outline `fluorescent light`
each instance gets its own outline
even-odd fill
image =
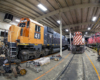
[[[20,22],[20,20],[18,19],[14,20],[17,22]]]
[[[56,22],[60,24],[61,21],[60,20],[56,20],[58,21]]]
[[[68,32],[68,29],[66,29],[66,32]]]
[[[44,5],[40,4],[37,5],[37,6],[44,11],[47,11],[47,9]]]
[[[89,30],[92,28],[88,27],[88,31]]]
[[[92,21],[96,21],[97,17],[93,17],[92,20]]]

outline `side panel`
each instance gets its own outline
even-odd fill
[[[53,43],[53,33],[49,32],[48,32],[47,28],[49,27],[44,26],[44,44],[47,45],[47,44],[52,45]]]
[[[35,24],[31,22],[30,21],[30,25],[29,36],[29,43],[32,44],[44,44],[44,34],[43,36],[44,32],[44,27],[40,26],[41,27],[40,31],[41,29],[40,33],[36,32],[35,31]],[[40,39],[36,39],[35,37],[35,33],[40,34]]]
[[[46,26],[44,26],[44,44],[47,45],[57,48],[61,47],[60,46],[60,34],[54,31],[52,32],[54,33],[52,33],[48,31],[48,27]],[[68,38],[64,38],[66,37],[62,35],[62,46],[64,46],[68,44],[67,39]],[[52,29],[52,28],[51,27],[51,29]]]
[[[20,43],[29,43],[29,38],[27,37],[21,36],[18,38],[20,41]]]

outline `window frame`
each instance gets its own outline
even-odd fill
[[[37,32],[41,32],[41,26],[35,25],[35,31]]]

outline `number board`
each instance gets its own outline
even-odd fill
[[[40,39],[41,36],[40,33],[35,33],[34,38],[36,39]]]

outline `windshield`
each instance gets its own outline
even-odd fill
[[[20,22],[19,27],[25,27],[26,23],[21,23]]]

